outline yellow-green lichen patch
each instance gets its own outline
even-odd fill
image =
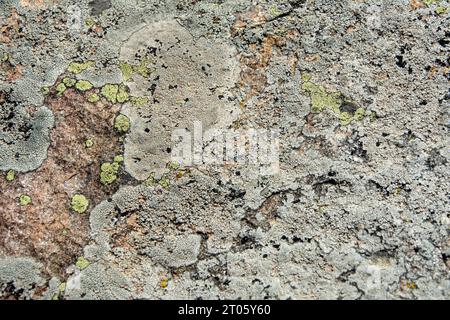
[[[145,180],[143,184],[148,187],[153,187],[157,185],[158,185],[165,189],[169,189],[170,185],[170,181],[168,176],[166,175],[162,176],[159,180],[155,178],[155,174],[153,173],[152,172],[146,180]]]
[[[120,62],[119,66],[122,73],[123,79],[124,81],[128,81],[132,79],[133,71],[133,66],[126,62]]]
[[[90,263],[87,259],[83,257],[79,257],[76,262],[76,266],[79,270],[83,270],[87,268],[90,264]]]
[[[2,57],[0,58],[0,62],[6,62],[10,59],[10,55],[8,53],[4,53]]]
[[[169,181],[168,177],[165,176],[161,178],[159,182],[160,186],[164,188],[164,189],[168,189],[170,186],[170,179]]]
[[[58,288],[60,293],[61,293],[65,292],[66,288],[66,283],[64,282],[60,284]]]
[[[302,90],[310,95],[311,101],[311,111],[314,113],[320,113],[327,109],[332,110],[338,117],[341,125],[345,126],[354,121],[360,121],[364,119],[367,114],[365,109],[357,106],[354,102],[344,98],[340,92],[333,92],[326,90],[326,88],[320,85],[313,83],[309,74],[306,73],[301,76],[303,81]]]
[[[86,211],[89,206],[89,201],[85,196],[80,194],[77,194],[73,196],[71,202],[71,209],[78,213],[82,213],[86,212]]]
[[[311,99],[311,106],[312,112],[318,113],[323,111],[328,108],[339,114],[339,108],[342,103],[342,98],[340,92],[330,92],[326,90],[323,86],[316,84],[310,81],[311,79],[310,75],[306,74],[302,76],[303,80],[302,89],[310,95]]]
[[[177,162],[171,162],[167,164],[167,168],[172,171],[177,170],[180,168],[180,164]]]
[[[89,148],[93,147],[94,143],[92,139],[87,139],[84,144],[85,144],[86,149],[87,148]]]
[[[114,156],[114,160],[111,164],[107,162],[102,164],[100,170],[100,180],[102,184],[107,185],[111,184],[115,181],[117,180],[117,175],[120,167],[120,163],[124,160],[123,156],[119,155],[115,157]]]
[[[56,90],[57,96],[61,96],[66,90],[67,88],[65,84],[63,83],[59,83],[56,88]]]
[[[119,64],[119,67],[122,73],[123,79],[125,81],[133,81],[133,74],[137,74],[145,78],[149,77],[151,73],[155,71],[155,67],[149,67],[149,65],[153,65],[154,63],[155,62],[151,59],[147,58],[142,58],[142,60],[138,63],[140,64],[131,64],[122,60]]]
[[[355,119],[353,120],[359,121],[363,120],[365,116],[365,114],[366,112],[364,108],[358,108],[354,114],[353,118]]]
[[[114,126],[118,132],[123,133],[125,133],[129,131],[130,127],[130,121],[128,117],[122,114],[120,114],[115,118],[114,125]]]
[[[149,103],[149,99],[146,97],[131,97],[130,100],[131,104],[134,106],[138,107],[143,106]]]
[[[99,95],[97,93],[93,93],[89,95],[88,100],[89,102],[94,103],[98,102],[100,99]]]
[[[129,96],[128,89],[125,85],[121,84],[119,87],[118,92],[116,98],[117,98],[117,102],[122,103],[123,103],[129,100]]]
[[[154,64],[153,60],[146,58],[144,58],[144,60],[143,58],[138,66],[134,67],[134,71],[140,75],[145,78],[148,78],[150,75],[154,70],[147,66],[150,64]]]
[[[76,83],[75,88],[81,91],[85,91],[89,90],[93,88],[93,86],[89,81],[85,80],[80,80]]]
[[[73,87],[76,83],[76,79],[71,78],[67,77],[63,79],[63,82],[66,87]]]
[[[6,174],[6,180],[9,182],[13,181],[15,177],[15,172],[13,170],[9,170]]]
[[[101,94],[109,101],[112,103],[116,103],[117,101],[117,96],[119,89],[119,85],[115,84],[107,84],[103,86],[101,90]]]
[[[160,287],[164,289],[167,288],[169,281],[169,279],[162,279],[160,282]]]
[[[350,113],[346,112],[342,112],[341,114],[340,112],[339,118],[341,125],[345,126],[349,124],[353,119],[353,118]]]
[[[89,28],[91,28],[95,23],[95,21],[91,18],[87,18],[85,21],[85,25]]]
[[[21,206],[25,206],[31,204],[32,200],[30,196],[26,195],[21,195],[19,198],[19,203]]]
[[[123,162],[124,161],[124,157],[122,155],[118,155],[114,157],[114,162],[119,163]]]
[[[435,11],[438,14],[444,14],[450,11],[450,7],[447,8],[443,6],[438,6]]]
[[[77,74],[78,74],[91,67],[95,65],[95,62],[93,61],[86,61],[88,62],[81,63],[75,62],[71,62],[67,70],[72,73]]]

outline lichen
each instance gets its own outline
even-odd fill
[[[159,182],[160,186],[164,188],[164,189],[168,189],[170,186],[170,179],[169,181],[168,177],[165,176],[161,178]]]
[[[119,90],[119,86],[116,84],[107,84],[103,86],[101,90],[101,94],[109,101],[112,103],[116,103],[117,101],[117,94]]]
[[[167,288],[169,281],[168,279],[164,279],[160,281],[160,287],[164,289],[165,288]]]
[[[77,260],[75,265],[78,269],[83,270],[87,268],[90,264],[90,263],[87,259],[83,257],[79,257]]]
[[[341,125],[345,126],[349,124],[353,119],[353,118],[350,113],[346,112],[342,112],[341,114],[340,112],[339,118]]]
[[[50,91],[49,87],[46,86],[41,88],[41,93],[45,96],[47,96],[50,92]]]
[[[133,66],[126,62],[120,62],[119,66],[122,73],[123,79],[124,81],[128,81],[132,79],[133,71]]]
[[[81,63],[75,62],[71,62],[67,70],[72,73],[77,74],[78,74],[91,67],[95,65],[95,62],[93,61],[86,61],[88,62]]]
[[[30,204],[32,201],[31,197],[27,195],[21,195],[19,198],[19,203],[21,206],[25,206]]]
[[[0,58],[0,62],[7,62],[10,58],[9,54],[8,53],[4,53],[2,57]]]
[[[124,157],[122,155],[118,155],[114,157],[114,162],[119,163],[123,162],[124,161]]]
[[[324,111],[327,107],[328,108],[339,114],[339,108],[342,103],[342,98],[340,92],[330,92],[326,90],[323,86],[316,84],[310,81],[311,77],[307,74],[303,76],[303,80],[302,89],[310,95],[311,99],[311,106],[312,112],[317,113]]]
[[[85,25],[89,28],[93,26],[95,23],[95,21],[91,18],[87,18],[85,21]]]
[[[85,80],[80,80],[76,83],[75,88],[81,91],[86,91],[92,89],[93,86],[89,81]]]
[[[134,71],[140,75],[145,78],[148,78],[153,71],[155,71],[148,67],[148,65],[153,63],[153,60],[152,60],[148,58],[143,58],[140,62],[140,64],[139,65],[134,67]]]
[[[76,79],[71,78],[67,77],[63,79],[63,83],[64,83],[66,87],[73,87],[76,83]]]
[[[344,98],[340,92],[332,92],[327,90],[322,86],[311,82],[311,76],[305,72],[302,76],[303,83],[301,88],[304,92],[308,93],[311,99],[311,111],[314,113],[320,113],[327,109],[332,110],[338,117],[342,126],[345,126],[354,121],[360,121],[364,119],[366,115],[366,110],[363,108],[357,107],[355,103],[349,100]],[[349,110],[345,109],[341,110],[341,106],[349,105],[353,107]]]
[[[450,7],[448,8],[447,8],[443,6],[438,6],[435,11],[438,14],[444,14],[448,12],[449,10],[450,12]]]
[[[98,102],[100,99],[99,95],[97,93],[93,93],[89,95],[88,100],[89,102],[94,103]]]
[[[149,99],[146,97],[131,97],[130,100],[131,104],[137,107],[143,106],[149,103]]]
[[[89,148],[93,147],[94,143],[92,139],[87,139],[85,142],[85,147],[88,148]]]
[[[114,160],[111,164],[107,162],[102,164],[100,170],[100,180],[102,184],[107,185],[111,184],[115,181],[117,180],[117,175],[120,167],[120,163],[124,160],[123,156],[119,155],[115,157],[114,156]]]
[[[74,211],[78,213],[85,213],[89,205],[89,201],[85,196],[80,194],[77,194],[73,196],[71,202],[71,207]]]
[[[122,73],[123,79],[125,81],[133,81],[133,74],[137,74],[145,78],[148,78],[152,72],[156,71],[155,70],[154,68],[149,67],[149,65],[154,63],[153,59],[147,58],[146,57],[141,59],[140,63],[134,65],[124,61],[120,61],[119,66],[120,69]]]
[[[119,87],[118,92],[116,98],[117,98],[117,102],[122,103],[123,103],[129,100],[129,94],[126,86],[122,84]]]
[[[180,168],[180,164],[176,162],[171,162],[167,164],[167,168],[171,170],[176,170]]]
[[[9,170],[6,174],[6,180],[9,182],[13,181],[15,177],[15,172],[13,170]]]
[[[114,123],[114,127],[116,128],[118,132],[123,133],[125,133],[129,131],[130,127],[130,121],[128,117],[122,114],[119,114],[116,118]]]
[[[61,96],[66,90],[67,88],[65,84],[63,83],[59,83],[56,88],[56,90],[57,96]]]

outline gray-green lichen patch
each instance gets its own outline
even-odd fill
[[[12,295],[12,298],[19,299],[31,299],[36,289],[45,284],[45,280],[41,273],[42,265],[31,258],[25,257],[13,257],[7,256],[5,257],[0,257],[0,298],[8,298],[8,294]],[[7,288],[8,284],[14,289]]]
[[[193,129],[194,121],[200,121],[205,130],[214,125],[221,127],[225,123],[230,123],[235,114],[233,111],[236,107],[227,91],[234,86],[239,73],[239,69],[234,50],[227,42],[204,38],[196,39],[182,26],[175,20],[165,20],[146,25],[132,35],[120,48],[120,57],[124,83],[129,87],[132,96],[144,98],[139,100],[133,99],[130,104],[125,104],[122,112],[130,118],[132,127],[125,141],[125,168],[134,178],[145,180],[151,172],[163,168],[170,159],[170,153],[166,150],[171,144],[171,135],[174,129],[181,128]],[[118,92],[117,87],[113,93]],[[146,50],[150,52],[148,57]]]
[[[47,150],[50,144],[49,134],[54,122],[53,113],[46,106],[36,107],[30,107],[6,101],[1,103],[0,116],[0,170],[6,171],[11,170],[18,172],[27,172],[37,169],[43,162],[47,155]]]

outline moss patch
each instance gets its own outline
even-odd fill
[[[87,209],[89,205],[89,200],[83,195],[77,194],[72,197],[71,203],[71,207],[75,212],[82,213],[86,212]]]

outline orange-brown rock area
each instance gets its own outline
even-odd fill
[[[88,91],[85,95],[69,88],[62,96],[57,96],[52,90],[45,103],[53,112],[55,119],[55,126],[51,133],[51,143],[46,161],[35,171],[16,175],[15,179],[9,183],[4,177],[0,177],[0,255],[33,256],[44,264],[46,273],[50,275],[64,275],[66,267],[74,262],[82,253],[82,248],[88,242],[89,228],[89,214],[94,206],[116,191],[118,183],[108,186],[102,185],[99,179],[100,166],[104,162],[109,161],[122,152],[118,134],[115,132],[113,123],[119,107],[111,105],[102,100],[94,104],[87,102]],[[70,206],[71,199],[74,194],[82,194],[91,201],[87,212],[81,214],[72,210]],[[18,199],[21,195],[29,195],[33,201],[28,205],[20,206]],[[86,148],[85,142],[89,138],[95,143],[91,148]]]

